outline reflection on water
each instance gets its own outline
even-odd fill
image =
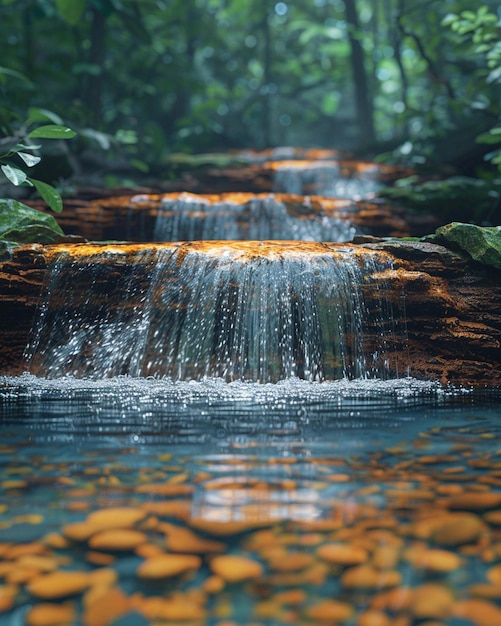
[[[28,376],[0,380],[0,489],[0,578],[0,625],[81,623],[87,626],[162,624],[345,624],[352,626],[444,624],[450,626],[501,624],[501,466],[499,397],[448,390],[415,380],[312,383],[296,380],[273,385],[209,380],[194,383],[122,378],[89,381],[64,378],[49,381]],[[42,622],[46,611],[67,618]]]

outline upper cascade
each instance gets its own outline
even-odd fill
[[[342,244],[283,241],[218,241],[139,245],[80,245],[55,247],[45,293],[24,358],[30,373],[50,378],[68,375],[84,378],[100,378],[120,375],[166,377],[176,380],[200,380],[207,377],[268,383],[291,378],[318,381],[351,378],[388,377],[394,348],[391,343],[395,324],[382,276],[391,264],[386,254]]]
[[[341,200],[322,203],[315,199],[294,197],[277,194],[247,194],[243,193],[225,194],[218,196],[204,196],[188,193],[165,195],[161,200],[157,213],[153,241],[253,240],[290,240],[343,242],[351,240],[357,232],[349,219],[348,210],[355,208],[352,202]]]

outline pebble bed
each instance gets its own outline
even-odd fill
[[[419,420],[419,396],[409,410],[385,408],[388,432],[377,427],[346,430],[297,428],[289,418],[290,406],[280,411],[266,406],[271,416],[267,430],[241,426],[239,431],[220,433],[218,420],[212,430],[197,429],[195,421],[182,430],[164,422],[149,439],[144,428],[136,442],[123,413],[99,433],[98,421],[86,430],[67,417],[76,410],[72,403],[59,401],[57,413],[41,423],[39,416],[17,415],[10,400],[4,403],[0,448],[0,625],[57,626],[80,624],[84,626],[210,625],[487,626],[501,625],[501,429],[494,405],[482,411],[473,404],[434,408],[434,418]],[[318,421],[313,412],[303,406],[302,423]],[[355,410],[350,419],[364,421],[366,413]],[[184,412],[175,402],[170,410]],[[98,407],[93,396],[87,406]]]

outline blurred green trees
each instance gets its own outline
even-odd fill
[[[471,0],[201,0],[0,0],[0,34],[3,46],[0,74],[0,134],[8,135],[23,122],[30,107],[47,108],[79,133],[71,148],[78,153],[77,162],[105,173],[110,164],[123,162],[140,171],[153,168],[172,151],[197,152],[232,148],[292,145],[357,148],[415,163],[448,162],[470,172],[501,144],[499,121],[500,84],[498,2],[486,0],[484,10]],[[480,134],[490,145],[476,142]]]

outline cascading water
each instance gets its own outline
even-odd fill
[[[316,381],[377,376],[387,376],[391,347],[391,316],[384,292],[384,283],[376,277],[389,266],[389,261],[379,253],[331,244],[283,242],[196,242],[131,248],[88,246],[85,254],[59,255],[50,270],[46,293],[26,355],[26,363],[32,373],[50,378],[68,375],[99,378],[117,375],[168,377],[177,380],[199,380],[205,377],[266,382],[295,378]],[[375,294],[370,308],[364,295],[369,286]]]
[[[236,193],[237,199],[223,197],[217,201],[192,194],[184,193],[176,197],[166,196],[162,199],[157,215],[153,238],[154,241],[254,240],[290,240],[343,242],[351,240],[357,231],[347,218],[343,219],[332,212],[314,210],[306,197],[292,206],[272,194],[241,198]],[[339,202],[340,209],[354,208],[352,204]]]
[[[346,173],[338,161],[282,161],[269,164],[274,173],[273,190],[277,192],[296,194],[316,194],[329,197],[361,199],[375,193],[380,189],[381,185],[377,177],[378,171],[377,166],[369,166],[358,171]]]

